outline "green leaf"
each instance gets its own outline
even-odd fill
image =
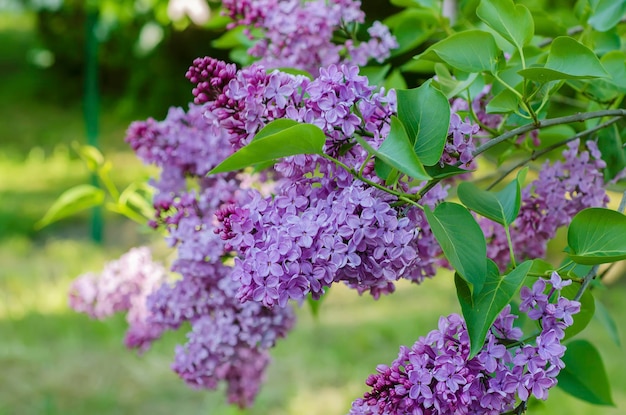
[[[542,259],[534,259],[532,262],[531,270],[530,268],[529,273],[531,273],[535,275],[538,274],[543,274],[547,276],[550,271],[554,270],[554,267],[548,262]]]
[[[281,118],[273,121],[269,123],[265,126],[254,136],[252,141],[259,140],[278,133],[299,124],[297,121],[290,119],[285,119]]]
[[[288,67],[280,67],[278,68],[272,69],[268,69],[267,72],[270,73],[275,72],[273,71],[278,70],[280,72],[298,76],[303,76],[309,79],[309,80],[313,80],[314,76],[312,75],[307,71],[300,69]]]
[[[467,174],[470,170],[463,169],[452,165],[447,165],[447,164],[442,167],[438,164],[431,166],[425,166],[426,172],[434,179],[442,179],[462,174]]]
[[[555,38],[552,43],[550,52],[546,63],[544,67],[534,67],[518,71],[519,74],[528,79],[543,83],[554,80],[569,79],[585,79],[603,77],[609,76],[594,52],[582,44],[570,37],[564,36]]]
[[[393,19],[387,19],[385,22],[390,28],[398,43],[398,48],[393,49],[391,52],[392,57],[400,55],[416,48],[430,38],[432,34],[440,28],[436,15],[432,11],[424,10],[408,9],[393,16]]]
[[[263,133],[261,139],[253,139],[250,143],[227,158],[208,173],[208,175],[237,170],[257,164],[266,162],[284,157],[302,154],[322,154],[326,138],[322,130],[317,126],[310,124],[298,124],[290,126],[288,120],[275,120],[258,133]],[[270,128],[272,133],[267,135],[263,132]],[[274,128],[274,124],[279,125],[285,129]]]
[[[600,355],[596,348],[586,340],[577,340],[568,343],[566,352],[562,360],[565,364],[557,378],[559,387],[571,395],[580,399],[594,404],[603,405],[614,406],[610,390],[610,384]]]
[[[590,208],[580,211],[573,219],[569,226],[567,235],[569,251],[568,255],[574,261],[581,264],[590,265],[615,262],[626,258],[626,216],[613,210],[602,208]]]
[[[626,2],[622,0],[590,0],[590,5],[593,10],[591,15],[588,20],[588,23],[596,30],[600,32],[606,32],[617,25],[626,12]]]
[[[595,302],[590,290],[585,290],[585,291],[580,299],[581,307],[580,312],[574,315],[574,322],[572,326],[566,328],[564,340],[571,338],[585,329],[593,317],[595,312]],[[581,284],[574,284],[564,287],[561,291],[562,296],[569,299],[573,299],[578,292]]]
[[[439,162],[446,142],[450,120],[450,107],[447,98],[438,90],[432,86],[432,82],[429,80],[419,87],[414,89],[397,91],[398,111],[398,117],[406,130],[409,139],[414,145],[415,152],[424,165],[433,165]]]
[[[216,39],[211,42],[211,46],[218,49],[232,49],[239,46],[243,46],[250,47],[253,45],[253,41],[244,33],[244,27],[240,26],[227,31],[222,35]]]
[[[521,188],[526,175],[527,167],[518,173],[517,178],[510,182],[503,190],[496,192],[486,191],[478,188],[471,182],[462,182],[458,187],[458,197],[468,208],[485,217],[504,225],[508,225],[512,223],[518,215],[521,203]]]
[[[626,93],[626,56],[623,51],[613,50],[602,56],[601,63],[610,75],[610,79],[603,79],[602,81],[608,84],[607,88],[616,89],[622,93]]]
[[[67,190],[59,196],[48,210],[42,219],[35,224],[35,229],[40,229],[63,218],[70,216],[82,211],[103,204],[105,197],[105,191],[92,185],[83,184],[74,187]]]
[[[453,77],[447,67],[441,63],[436,63],[434,69],[437,77],[436,84],[441,91],[446,95],[446,98],[450,99],[456,96],[471,86],[478,77],[478,73],[469,73],[465,79],[458,79],[458,77]]]
[[[533,8],[531,12],[533,16],[535,32],[536,35],[546,37],[554,38],[558,36],[567,35],[567,28],[558,16],[550,9],[546,10],[543,9]]]
[[[104,157],[100,151],[96,147],[88,145],[78,145],[77,143],[73,143],[73,147],[80,157],[86,164],[88,168],[91,172],[97,172],[100,167],[102,167],[105,162]]]
[[[497,266],[493,261],[488,260],[486,280],[481,291],[472,296],[465,280],[455,276],[455,283],[459,300],[466,323],[470,340],[470,354],[468,359],[473,358],[482,349],[486,335],[493,324],[497,316],[512,299],[523,283],[532,265],[532,261],[525,261],[507,275],[500,276]]]
[[[488,113],[507,113],[516,111],[518,109],[520,101],[518,97],[509,89],[505,89],[492,98],[487,105],[486,109]]]
[[[318,299],[314,299],[311,293],[310,292],[307,296],[307,302],[309,306],[312,315],[315,320],[319,320],[319,312],[321,308],[322,303],[325,299],[328,294],[329,287],[325,289],[325,294]]]
[[[439,3],[435,0],[391,0],[390,3],[396,6],[403,7],[416,7],[433,8]]]
[[[621,137],[624,133],[620,134],[616,123],[608,128],[601,130],[598,134],[598,140],[597,144],[602,156],[602,159],[606,162],[607,166],[604,170],[605,182],[611,181],[614,177],[626,168],[626,149],[623,148]]]
[[[519,50],[531,40],[534,34],[534,26],[532,14],[527,7],[519,4],[516,6],[512,0],[482,0],[479,5],[476,11],[477,16],[490,27],[512,44]]]
[[[388,64],[383,66],[367,66],[360,69],[359,75],[366,76],[370,85],[380,85],[384,82],[385,78],[391,67],[392,66]]]
[[[381,161],[405,174],[418,180],[429,180],[430,176],[426,173],[422,164],[413,149],[403,125],[397,117],[391,116],[391,126],[389,134],[377,151],[373,148],[361,137],[355,136],[357,140],[368,152],[381,160]]]
[[[461,277],[470,284],[469,291],[478,293],[484,285],[487,270],[486,243],[482,230],[470,212],[460,204],[445,202],[437,206],[433,212],[428,206],[424,207],[427,220],[436,239],[449,262]]]
[[[117,200],[118,205],[126,206],[142,215],[144,218],[151,219],[154,215],[154,209],[152,201],[154,193],[154,189],[145,182],[134,182],[125,188],[120,195],[118,201]]]
[[[446,63],[454,68],[458,69],[465,72],[479,72],[486,71],[495,72],[498,59],[500,52],[494,39],[493,35],[487,32],[476,30],[470,30],[454,34],[431,46],[424,52],[415,58],[419,60],[427,60]]]
[[[607,331],[610,337],[615,344],[619,347],[621,347],[621,343],[616,323],[604,305],[601,302],[597,301],[595,303],[596,307],[596,311],[594,316]]]
[[[386,78],[383,85],[386,90],[392,89],[399,90],[403,90],[407,88],[407,84],[405,80],[400,71],[396,69]]]

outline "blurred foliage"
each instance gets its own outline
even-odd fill
[[[124,113],[133,114],[140,119],[151,115],[157,118],[164,116],[168,107],[174,105],[182,106],[191,100],[191,86],[183,76],[195,57],[208,55],[220,59],[229,60],[229,50],[217,48],[211,43],[222,35],[229,19],[221,15],[220,1],[209,1],[210,17],[205,23],[196,24],[187,16],[173,21],[168,12],[168,0],[6,0],[0,2],[0,9],[29,11],[36,13],[35,29],[39,48],[47,54],[42,65],[46,67],[45,74],[47,80],[42,87],[48,98],[61,102],[80,99],[83,91],[83,76],[86,15],[90,12],[98,13],[97,35],[100,41],[99,54],[99,75],[100,89],[105,98],[113,98]],[[365,0],[362,5],[370,20],[381,20],[400,9],[389,5],[387,0]]]
[[[88,13],[96,13],[98,17],[96,32],[100,44],[98,52],[100,89],[105,98],[113,98],[124,113],[142,117],[149,115],[163,116],[170,105],[184,105],[191,100],[191,86],[183,76],[195,57],[207,55],[225,57],[225,53],[211,48],[210,43],[223,32],[227,20],[221,15],[217,3],[211,3],[210,19],[201,25],[194,24],[187,16],[174,21],[167,15],[168,0],[111,0],[95,1],[71,0],[47,2],[33,1],[20,1],[21,9],[35,14],[35,29],[38,49],[50,56],[38,65],[46,68],[42,75],[46,78],[41,92],[48,98],[58,102],[81,99],[83,89],[83,71],[85,55],[85,27]]]

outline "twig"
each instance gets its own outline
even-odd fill
[[[578,133],[567,139],[554,144],[540,151],[533,151],[530,157],[515,164],[504,172],[501,176],[487,187],[487,191],[491,189],[500,182],[512,172],[529,162],[534,160],[570,142],[591,134],[613,124],[621,119],[621,117],[615,117],[594,127]]]

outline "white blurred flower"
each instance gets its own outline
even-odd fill
[[[179,20],[186,15],[197,25],[201,25],[209,20],[211,12],[206,0],[170,0],[168,4],[167,13],[171,20]]]

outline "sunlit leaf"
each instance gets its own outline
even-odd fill
[[[35,228],[39,229],[44,227],[63,218],[73,215],[87,209],[100,205],[104,202],[105,194],[103,190],[91,185],[84,184],[73,187],[67,190],[59,196],[48,210],[42,219],[35,224]]]
[[[550,52],[546,63],[544,67],[534,67],[521,70],[517,72],[525,78],[539,82],[544,83],[549,81],[566,79],[584,79],[606,77],[609,75],[604,68],[594,52],[582,44],[570,37],[566,36],[555,38],[552,43]]]
[[[262,134],[261,139],[253,139],[250,143],[228,157],[208,173],[209,175],[219,173],[238,170],[261,163],[289,156],[304,154],[322,154],[326,138],[322,130],[317,126],[310,124],[298,124],[294,125],[286,120],[278,120],[269,124],[260,133],[267,129],[271,130],[271,134]],[[274,128],[278,124],[281,128]]]

